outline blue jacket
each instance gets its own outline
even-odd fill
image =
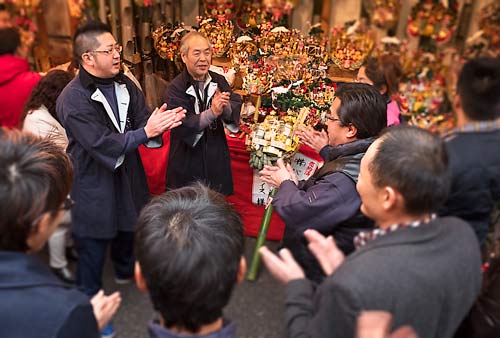
[[[0,337],[19,338],[27,338],[31,337],[44,338],[89,338],[100,337],[97,325],[90,302],[86,295],[60,281],[38,257],[17,252],[0,251]]]
[[[114,237],[118,231],[132,231],[139,213],[150,198],[143,166],[137,148],[148,141],[144,128],[150,113],[142,93],[131,80],[122,74],[117,75],[114,80],[120,119],[117,120],[103,93],[97,87],[96,80],[81,67],[80,74],[67,85],[57,100],[56,110],[60,121],[66,131],[69,142],[67,151],[71,158],[75,169],[75,176],[71,195],[76,204],[72,210],[72,221],[73,231],[80,237],[88,238],[109,239]]]
[[[219,330],[215,332],[206,335],[200,336],[194,336],[182,334],[178,334],[171,331],[161,326],[155,321],[151,321],[148,326],[149,338],[184,338],[188,337],[207,338],[236,338],[235,324],[231,322],[224,320],[223,327]]]

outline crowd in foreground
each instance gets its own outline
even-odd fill
[[[52,72],[37,82],[25,105],[23,130],[0,128],[0,337],[110,337],[110,321],[122,301],[118,292],[105,296],[102,291],[102,269],[109,247],[117,281],[126,282],[135,277],[138,288],[148,292],[159,317],[148,324],[149,337],[235,337],[237,324],[222,316],[236,283],[242,281],[245,271],[243,224],[239,215],[223,198],[233,190],[224,127],[237,128],[241,103],[222,76],[210,71],[211,47],[205,36],[196,32],[186,34],[179,49],[186,68],[166,91],[165,104],[150,112],[139,88],[121,72],[120,47],[106,26],[92,22],[75,32],[74,49],[79,65],[78,74],[68,77]],[[498,264],[495,259],[483,274],[481,253],[490,230],[490,215],[500,199],[500,60],[479,58],[465,64],[459,76],[454,104],[458,127],[443,138],[416,127],[388,126],[389,101],[374,84],[358,83],[340,85],[327,118],[327,133],[302,129],[301,138],[320,152],[326,163],[309,180],[299,182],[290,167],[281,161],[260,171],[261,178],[280,189],[272,202],[287,225],[282,249],[276,254],[264,247],[260,252],[269,271],[286,286],[284,317],[287,337],[497,337],[499,332]],[[143,168],[137,149],[139,145],[161,147],[161,134],[172,131],[166,193],[150,200]],[[52,270],[35,255],[56,232],[60,223],[69,223],[79,258],[75,288],[67,283],[72,277],[60,271],[68,264],[51,253]],[[13,42],[0,46],[0,62],[14,59],[19,42],[14,29],[0,30],[0,39]],[[54,251],[61,251],[63,235],[55,235]]]

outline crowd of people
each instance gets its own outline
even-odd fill
[[[139,289],[148,292],[159,317],[148,324],[149,337],[236,337],[237,324],[222,315],[236,284],[245,276],[243,221],[237,211],[224,199],[234,191],[225,129],[237,131],[242,103],[223,76],[210,71],[212,49],[207,37],[195,31],[183,36],[179,51],[186,68],[169,85],[161,107],[148,108],[143,92],[122,71],[120,47],[107,25],[91,21],[75,31],[73,48],[78,70],[76,74],[55,69],[43,77],[29,70],[28,62],[19,53],[19,33],[15,27],[0,28],[0,70],[0,94],[0,337],[111,337],[116,333],[110,322],[122,302],[118,291],[106,296],[102,290],[103,267],[109,250],[117,284],[135,281]],[[392,98],[400,71],[393,59],[371,59],[358,71],[358,83],[340,84],[326,119],[327,131],[300,129],[299,138],[321,154],[325,164],[306,181],[299,181],[290,166],[280,159],[275,166],[265,166],[259,176],[279,190],[271,202],[286,224],[282,247],[277,254],[264,247],[259,251],[270,273],[285,285],[284,322],[287,337],[497,337],[500,331],[499,265],[495,258],[484,273],[481,269],[491,228],[490,216],[500,200],[500,60],[483,58],[467,62],[461,71],[453,104],[458,127],[443,137],[415,127],[400,125],[399,109]],[[151,199],[138,147],[162,147],[162,133],[171,131],[166,193]],[[67,267],[66,246],[73,245],[77,260],[75,276]],[[49,265],[36,254],[49,242]]]

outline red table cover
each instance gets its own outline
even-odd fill
[[[231,165],[234,187],[234,195],[227,197],[228,201],[233,204],[236,209],[241,214],[244,224],[245,235],[253,236],[257,236],[260,226],[264,211],[264,207],[253,204],[252,199],[253,170],[249,165],[249,153],[246,149],[245,142],[245,137],[239,138],[227,136],[227,140],[230,152],[231,160]],[[139,151],[142,159],[146,174],[150,191],[154,195],[158,195],[164,192],[165,188],[165,178],[168,161],[168,156],[170,140],[170,136],[168,132],[163,135],[163,147],[155,149],[150,149],[140,145]],[[282,238],[285,224],[276,212],[274,212],[271,221],[268,232],[267,239],[272,240],[279,240]],[[307,156],[316,160],[322,160],[310,147],[302,146],[299,151]]]

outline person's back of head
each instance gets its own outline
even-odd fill
[[[403,74],[401,65],[397,56],[392,54],[385,54],[375,58],[371,57],[365,61],[364,68],[366,75],[371,81],[377,90],[387,96],[390,97],[398,92],[399,88],[399,81]]]
[[[191,186],[166,192],[161,196],[154,198],[141,212],[136,231],[135,252],[141,272],[155,308],[162,316],[165,327],[196,333],[205,325],[213,323],[222,318],[222,311],[229,301],[234,285],[241,279],[244,272],[244,259],[242,258],[244,247],[243,225],[239,215],[226,201],[224,196],[198,184]]]
[[[463,67],[458,77],[457,90],[460,97],[461,108],[468,119],[480,121],[485,120],[492,120],[500,117],[500,60],[495,58],[479,58],[467,62]]]
[[[357,129],[356,139],[363,139],[378,136],[381,131],[387,126],[386,102],[380,93],[372,86],[362,83],[347,83],[339,86],[335,94],[336,98],[340,99],[341,103],[337,112],[341,126],[346,126],[350,124],[354,125]]]
[[[0,29],[0,56],[5,55],[15,55],[18,49],[21,45],[21,41],[20,34],[17,28],[13,27],[6,28]]]
[[[21,121],[23,121],[27,113],[31,110],[39,109],[42,105],[46,107],[50,114],[58,121],[58,118],[55,110],[57,98],[68,83],[73,79],[74,75],[69,72],[61,70],[52,70],[42,77],[35,87],[33,89],[29,98],[25,105]]]
[[[48,213],[51,217],[55,217],[59,212],[61,206],[67,197],[72,183],[73,173],[70,159],[59,146],[47,139],[40,139],[30,133],[22,133],[17,130],[4,130],[0,137],[0,250],[26,252],[31,249],[27,243],[28,239],[35,231],[43,215]]]
[[[112,33],[110,27],[102,22],[96,21],[90,21],[77,29],[74,34],[73,43],[74,58],[80,63],[82,60],[82,54],[90,52],[94,50],[99,46],[99,42],[97,39],[97,37],[105,33]]]
[[[404,201],[404,212],[409,215],[417,215],[433,213],[446,201],[450,187],[450,176],[448,170],[448,157],[444,143],[440,137],[425,130],[414,127],[404,126],[399,126],[386,129],[372,146],[376,150],[372,158],[367,151],[368,167],[371,175],[373,184],[378,188],[391,187],[401,195]]]

